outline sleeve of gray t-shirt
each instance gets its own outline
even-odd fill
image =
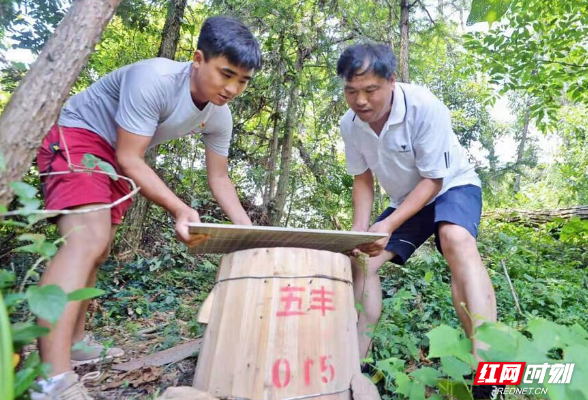
[[[221,156],[227,157],[229,153],[229,150],[232,133],[233,123],[231,112],[227,105],[218,108],[207,122],[202,132],[202,140],[206,146]]]
[[[347,122],[342,119],[340,126],[340,131],[344,142],[346,161],[347,170],[348,174],[353,175],[359,175],[363,173],[368,169],[368,165],[363,154],[359,150],[354,142],[351,132],[348,132]]]
[[[415,162],[421,176],[425,178],[436,179],[443,178],[449,175],[451,164],[451,150],[454,134],[451,125],[450,111],[441,101],[431,95],[432,99],[428,104],[427,108],[419,111],[423,113],[420,125],[416,127],[416,131],[413,137],[413,148],[415,152]]]
[[[139,63],[131,66],[125,73],[121,80],[119,103],[115,118],[116,123],[124,129],[132,133],[144,136],[153,136],[157,127],[164,106],[163,102],[166,97],[162,87],[158,81],[153,79],[153,74],[148,65]]]

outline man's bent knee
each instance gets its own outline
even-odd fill
[[[379,269],[387,262],[394,258],[394,253],[386,250],[385,250],[377,256],[369,258],[368,261],[368,267],[367,265],[368,274],[378,274]]]
[[[377,261],[373,258],[369,258],[366,262],[361,262],[360,259],[356,259],[352,264],[353,268],[353,275],[361,274],[363,276],[368,275],[368,276],[372,275],[377,274],[379,269],[386,262]]]
[[[444,253],[466,248],[468,246],[476,246],[476,240],[468,230],[458,225],[447,223],[442,223],[439,228],[439,238],[441,245],[441,247]]]

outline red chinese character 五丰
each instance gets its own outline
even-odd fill
[[[333,299],[334,291],[327,291],[323,285],[320,290],[315,290],[317,289],[311,291],[311,295],[318,295],[320,296],[310,298],[312,302],[309,309],[316,309],[321,310],[323,316],[325,316],[326,309],[331,311],[335,309],[333,305],[327,305],[327,303],[333,303]],[[330,295],[332,297],[326,297]]]
[[[304,292],[306,288],[300,287],[295,287],[288,286],[284,287],[280,287],[280,293],[287,293],[287,295],[281,297],[280,300],[285,303],[283,311],[278,311],[276,315],[279,316],[283,316],[304,315],[304,312],[302,310],[302,298],[294,294],[297,292]],[[293,304],[297,304],[297,309],[293,310],[292,309]]]

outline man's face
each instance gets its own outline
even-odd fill
[[[352,79],[344,81],[344,92],[345,98],[349,106],[357,115],[362,121],[371,124],[387,120],[391,107],[392,94],[394,89],[395,77],[388,79],[383,78],[376,75],[371,71],[362,75],[354,75]]]
[[[193,75],[191,85],[191,93],[193,98],[197,105],[203,105],[210,101],[217,106],[221,106],[232,100],[244,91],[253,75],[254,70],[236,66],[228,61],[225,56],[211,57],[206,61],[201,51],[196,51],[194,55],[194,68],[199,72]]]

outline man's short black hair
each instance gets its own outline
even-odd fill
[[[262,65],[262,60],[260,48],[258,42],[246,26],[240,21],[234,18],[223,16],[217,16],[206,19],[201,29],[197,45],[197,49],[202,51],[207,62],[211,57],[225,56],[230,63],[243,68],[260,70]]]
[[[367,43],[356,44],[346,48],[341,55],[337,64],[337,72],[338,76],[349,81],[356,75],[361,75],[372,72],[377,76],[387,79],[390,79],[396,71],[397,61],[396,57],[390,46],[383,44],[369,42]]]

